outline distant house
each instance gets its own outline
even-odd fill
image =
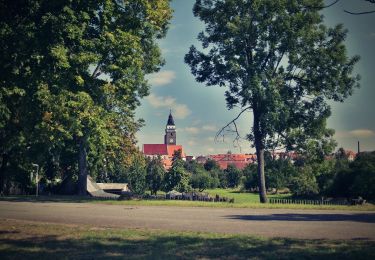
[[[201,156],[197,156],[196,158],[196,162],[200,164],[205,164],[207,160],[207,157],[205,156],[199,155]]]
[[[219,165],[221,169],[225,169],[230,165],[234,165],[236,168],[241,169],[245,168],[247,165],[256,162],[256,155],[252,154],[236,154],[229,153],[225,154],[208,155],[207,158],[211,159],[217,162]]]
[[[176,151],[181,150],[182,159],[186,160],[186,156],[183,149],[182,145],[177,145],[176,129],[172,113],[170,113],[168,119],[165,131],[164,140],[164,144],[143,144],[143,154],[146,156],[151,158],[160,157],[166,170],[172,166],[173,155]]]
[[[190,156],[186,156],[186,161],[188,162],[196,160],[195,156],[188,155]]]
[[[345,153],[349,161],[354,161],[355,157],[356,158],[357,155],[358,154],[350,150],[346,150]]]

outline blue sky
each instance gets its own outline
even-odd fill
[[[200,43],[196,40],[198,33],[204,29],[204,25],[192,14],[193,0],[173,0],[171,6],[174,10],[174,15],[166,38],[160,41],[160,45],[166,64],[161,71],[148,77],[151,87],[149,96],[142,101],[142,105],[137,109],[137,117],[144,119],[146,124],[137,134],[138,143],[140,147],[145,143],[163,143],[164,131],[170,108],[174,117],[177,130],[177,143],[182,145],[188,155],[202,155],[229,152],[253,153],[254,150],[247,141],[243,141],[239,144],[233,142],[234,136],[229,134],[223,139],[214,141],[217,131],[237,115],[238,110],[228,111],[224,99],[224,88],[216,87],[208,87],[196,82],[188,67],[184,62],[184,56],[192,45],[200,46]],[[328,126],[336,130],[335,138],[338,142],[338,147],[356,150],[357,140],[361,142],[361,150],[375,150],[375,18],[375,14],[355,16],[344,13],[343,9],[354,11],[366,11],[375,9],[375,5],[368,4],[364,1],[343,0],[333,7],[324,10],[325,22],[329,27],[342,22],[349,31],[346,43],[349,55],[359,54],[362,58],[356,67],[356,72],[361,75],[361,88],[356,90],[354,94],[343,103],[332,103],[332,115],[328,122]],[[238,123],[241,136],[245,136],[249,132],[252,122],[251,113],[242,116]]]

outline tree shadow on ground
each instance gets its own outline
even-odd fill
[[[139,259],[187,259],[196,258],[210,259],[215,258],[246,259],[250,258],[273,259],[286,259],[317,258],[344,259],[358,257],[362,259],[372,259],[375,255],[371,248],[374,244],[369,244],[362,241],[356,241],[351,245],[337,241],[327,245],[325,241],[315,240],[276,239],[264,240],[258,238],[240,237],[218,238],[207,238],[196,236],[181,236],[171,235],[153,236],[147,239],[143,238],[130,238],[116,237],[108,238],[92,237],[76,239],[63,239],[57,236],[49,235],[30,237],[23,239],[0,239],[1,248],[0,253],[1,259],[61,259],[110,259],[114,258]]]
[[[314,213],[308,214],[300,214],[289,213],[285,214],[280,214],[258,215],[232,215],[226,216],[226,218],[233,219],[245,220],[250,221],[343,221],[356,222],[371,223],[375,223],[375,213],[362,213],[340,214],[312,214]]]

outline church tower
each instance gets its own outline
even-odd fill
[[[172,115],[170,111],[165,131],[164,142],[164,144],[171,145],[176,145],[176,132],[174,120]]]

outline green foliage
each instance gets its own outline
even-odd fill
[[[360,196],[366,199],[371,200],[375,200],[375,151],[370,153],[360,153],[357,157],[353,163],[351,163],[350,168],[355,177],[354,181],[351,187],[351,191],[353,196]]]
[[[191,186],[189,185],[190,177],[190,173],[186,171],[185,167],[185,163],[182,159],[182,150],[178,150],[174,152],[172,162],[172,166],[166,173],[164,179],[164,191],[169,192],[167,191],[176,190],[180,192],[186,192],[191,190]]]
[[[211,181],[212,183],[212,178],[209,174],[209,173],[203,170],[199,170],[199,171],[193,174],[192,174],[190,182],[192,188],[197,189],[201,192],[207,189],[212,187]]]
[[[211,159],[207,159],[205,163],[204,164],[204,169],[208,171],[212,171],[220,169],[220,167],[216,161]]]
[[[228,165],[227,169],[225,170],[224,171],[227,181],[227,187],[232,188],[233,188],[237,187],[240,183],[240,181],[242,176],[242,172],[233,165]]]
[[[241,180],[242,182],[243,188],[246,190],[250,190],[258,187],[259,180],[258,179],[257,170],[257,166],[254,164],[249,164],[243,169],[242,174],[243,176]]]
[[[119,1],[108,0],[92,1],[48,1],[44,0],[22,1],[1,1],[0,6],[0,65],[2,69],[0,93],[0,126],[1,158],[0,174],[1,190],[13,170],[21,175],[30,170],[31,163],[38,163],[43,171],[48,168],[49,177],[65,178],[80,171],[80,180],[84,180],[87,172],[102,179],[112,178],[131,165],[135,149],[135,133],[143,123],[135,118],[135,109],[140,103],[140,99],[148,94],[148,86],[145,75],[159,70],[164,63],[156,40],[165,36],[172,13],[168,0],[153,1],[149,0]]]
[[[154,158],[150,160],[149,160],[147,164],[147,169],[146,182],[148,187],[151,192],[151,194],[156,194],[158,190],[161,190],[163,183],[165,172],[162,162],[160,158]]]
[[[296,173],[297,169],[296,168],[292,163],[289,158],[281,158],[283,157],[276,159],[271,159],[273,158],[266,159],[266,168],[265,172],[266,176],[266,180],[267,188],[274,188],[277,190],[283,188],[288,187],[288,185],[291,181],[292,176],[298,175]]]
[[[316,196],[319,192],[319,188],[313,170],[314,169],[310,166],[306,166],[304,167],[300,167],[298,170],[297,174],[291,178],[291,183],[290,181],[289,187],[294,196],[312,197]]]
[[[178,191],[179,192],[187,192],[191,190],[191,187],[189,183],[190,181],[190,174],[182,167],[178,165],[173,167],[173,165],[166,173],[164,179],[164,191],[167,192],[174,190]]]
[[[144,157],[141,155],[139,155],[130,167],[129,169],[128,176],[128,181],[130,190],[135,194],[140,195],[144,194],[145,190],[147,189],[146,180],[146,173],[147,175],[146,167],[146,163]]]
[[[342,101],[352,94],[354,88],[359,87],[359,77],[352,75],[353,69],[360,57],[348,57],[344,43],[347,31],[340,25],[330,28],[325,26],[317,8],[308,8],[308,6],[321,6],[323,1],[317,0],[275,1],[271,0],[257,1],[231,0],[196,0],[193,10],[195,16],[199,17],[206,25],[205,31],[200,33],[198,37],[205,51],[200,51],[193,45],[184,60],[191,67],[191,71],[198,82],[203,82],[208,86],[218,86],[227,88],[225,95],[228,109],[240,106],[241,110],[239,116],[246,111],[253,111],[253,124],[247,136],[256,149],[258,156],[261,201],[266,203],[263,151],[269,149],[282,148],[298,151],[302,154],[314,149],[317,156],[330,152],[334,145],[332,138],[334,131],[326,127],[327,120],[331,113],[327,100]]]

